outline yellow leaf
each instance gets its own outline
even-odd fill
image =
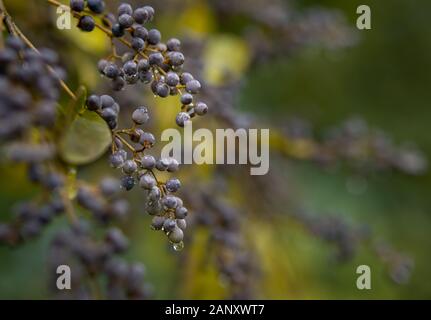
[[[209,83],[215,85],[221,84],[226,77],[233,78],[239,78],[247,67],[250,60],[250,56],[247,44],[244,40],[238,37],[229,35],[223,35],[210,38],[205,49],[204,56],[205,65],[204,74],[205,80]]]
[[[91,32],[84,32],[80,30],[80,29],[76,27],[76,19],[74,24],[71,29],[63,32],[80,48],[84,50],[93,54],[103,54],[109,47],[109,40],[106,34],[100,30],[96,28]]]
[[[192,32],[196,34],[201,34],[205,35],[212,32],[214,28],[215,23],[214,18],[210,9],[206,3],[199,1],[198,3],[187,8],[182,14],[178,20],[178,26],[179,26],[187,31]]]

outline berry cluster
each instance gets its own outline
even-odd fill
[[[62,199],[54,195],[45,200],[43,203],[25,202],[16,205],[14,209],[15,219],[10,224],[0,224],[0,244],[6,244],[11,246],[19,244],[21,242],[32,239],[40,234],[43,227],[49,224],[55,216],[61,215],[64,211],[64,205]]]
[[[101,241],[93,238],[92,234],[94,233],[90,226],[83,221],[79,221],[68,229],[59,231],[53,239],[50,247],[49,264],[52,269],[50,275],[56,275],[56,270],[59,265],[69,265],[73,271],[72,284],[72,292],[67,294],[68,299],[72,294],[74,298],[87,299],[100,296],[99,287],[101,286],[100,279],[106,279],[106,298],[111,299],[143,299],[148,298],[151,294],[151,288],[147,285],[143,283],[145,274],[145,267],[139,263],[129,263],[118,257],[117,255],[124,252],[128,247],[128,241],[121,230],[116,228],[112,228],[106,231],[104,239]],[[52,281],[54,289],[56,277]]]
[[[105,95],[100,96],[92,95],[87,100],[87,109],[98,113],[105,120],[112,131],[112,140],[110,164],[113,168],[121,169],[123,175],[121,179],[121,187],[127,191],[132,189],[137,184],[147,192],[146,212],[153,216],[152,228],[156,230],[163,230],[173,244],[176,250],[180,250],[183,245],[183,231],[186,227],[185,218],[188,212],[180,198],[173,195],[181,188],[181,183],[177,178],[172,178],[165,182],[160,182],[157,178],[155,171],[177,172],[180,164],[173,158],[162,158],[158,159],[144,152],[153,147],[156,141],[153,134],[145,131],[139,127],[147,123],[150,118],[147,107],[142,106],[135,109],[131,116],[133,124],[131,128],[116,130],[118,113],[120,109],[119,105],[111,96]],[[78,199],[82,205],[99,216],[101,211],[105,214],[106,208],[100,203],[93,201],[95,197],[85,190],[79,190]],[[127,141],[123,136],[128,137]],[[111,192],[111,186],[108,191]]]
[[[355,44],[358,38],[343,16],[336,10],[325,8],[319,6],[298,10],[288,2],[277,0],[248,0],[247,5],[241,0],[210,0],[209,3],[216,14],[224,21],[234,20],[239,17],[254,22],[242,30],[244,38],[248,43],[253,60],[258,63],[266,62],[275,57],[281,57],[303,48],[312,47],[320,47],[333,50],[349,47]]]
[[[28,179],[42,189],[40,193],[34,200],[16,204],[12,211],[14,215],[11,223],[0,223],[0,244],[14,246],[38,236],[47,225],[64,212],[68,213],[71,230],[54,238],[50,259],[51,267],[56,268],[62,264],[74,265],[73,271],[77,297],[85,298],[98,297],[88,291],[86,280],[98,281],[93,279],[99,273],[108,279],[107,297],[115,299],[124,298],[146,298],[149,294],[149,288],[141,286],[145,268],[139,264],[129,264],[114,255],[121,253],[128,248],[128,241],[119,229],[109,229],[103,243],[92,240],[89,225],[77,220],[74,210],[74,200],[84,208],[92,212],[95,220],[105,223],[115,219],[124,219],[128,210],[128,202],[120,198],[118,181],[109,178],[103,179],[96,187],[75,179],[73,183],[69,182],[68,170],[63,163],[58,161],[58,151],[56,147],[57,128],[56,124],[57,101],[60,95],[60,81],[65,73],[57,66],[58,58],[53,51],[46,49],[37,50],[29,48],[22,40],[16,37],[10,37],[5,41],[6,47],[0,51],[0,136],[2,150],[11,162],[26,164]],[[109,112],[105,111],[100,114],[109,124]],[[115,110],[112,103],[106,110]],[[103,99],[103,106],[107,107],[107,102]],[[55,269],[51,275],[56,276]],[[76,198],[74,192],[76,186]]]
[[[97,25],[92,15],[84,15],[80,14],[84,9],[84,0],[71,0],[70,7],[80,19],[78,27],[85,31],[91,31],[97,26],[111,37],[112,43],[112,54],[105,59],[101,59],[98,63],[98,69],[101,74],[112,81],[112,88],[117,91],[122,90],[126,84],[133,85],[139,82],[149,84],[154,95],[164,98],[176,95],[180,96],[181,109],[176,118],[176,124],[183,128],[186,121],[197,115],[201,116],[207,114],[208,106],[204,102],[196,101],[193,95],[197,94],[201,89],[201,83],[190,73],[182,71],[185,60],[184,55],[181,51],[181,41],[173,37],[163,44],[160,31],[156,29],[148,29],[143,25],[153,20],[155,11],[150,5],[133,9],[130,4],[123,3],[118,7],[117,14],[108,13],[103,15],[102,20],[105,26]],[[103,1],[92,1],[93,8],[89,7],[93,15],[102,13],[104,8]],[[119,39],[120,43],[124,45],[131,50],[126,52],[121,56],[117,54],[117,50],[112,39]],[[86,3],[89,6],[90,0]]]
[[[112,178],[103,178],[97,188],[86,185],[80,186],[78,189],[76,198],[78,203],[84,208],[90,211],[93,215],[95,219],[103,223],[106,223],[112,220],[123,220],[127,217],[129,206],[128,202],[124,199],[120,197],[120,188],[117,180]]]
[[[193,210],[199,213],[195,215],[192,224],[200,225],[208,228],[210,237],[208,244],[212,249],[215,256],[215,265],[219,272],[221,281],[227,286],[229,295],[227,298],[232,299],[250,299],[255,296],[255,290],[254,285],[260,274],[256,261],[254,251],[249,248],[241,231],[243,224],[241,214],[233,207],[220,200],[220,194],[216,197],[217,191],[211,190],[203,190],[191,193],[187,192],[186,197],[189,201],[193,200]]]
[[[6,39],[5,46],[0,52],[0,138],[2,150],[11,162],[26,164],[28,179],[41,187],[44,191],[42,197],[38,197],[37,201],[31,201],[20,203],[13,208],[14,216],[12,223],[0,225],[0,243],[14,245],[38,235],[47,224],[56,216],[64,212],[64,205],[61,190],[64,185],[64,177],[55,167],[48,164],[56,155],[56,148],[54,143],[49,140],[49,132],[53,130],[56,118],[56,112],[57,100],[60,94],[59,79],[63,78],[64,72],[58,65],[58,55],[50,49],[42,49],[38,52],[28,48],[21,39],[11,36]],[[31,134],[34,129],[39,130],[38,138],[34,139]]]
[[[101,14],[105,9],[105,4],[103,0],[70,0],[70,6],[71,10],[77,13],[85,12],[83,11],[88,8],[90,12],[96,14]],[[82,31],[89,32],[93,31],[95,27],[95,21],[91,15],[84,15],[80,16],[78,26]]]
[[[25,47],[24,43],[18,37],[8,37],[5,42],[5,47],[0,53],[0,140],[15,139],[23,135],[30,127],[52,128],[55,122],[56,116],[56,105],[60,88],[58,79],[64,77],[64,71],[58,67],[58,57],[56,53],[48,49],[41,49],[39,53]]]

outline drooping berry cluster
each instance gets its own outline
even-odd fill
[[[58,79],[64,77],[64,71],[58,67],[58,57],[56,53],[48,49],[41,49],[39,53],[25,47],[24,43],[17,37],[8,37],[5,42],[5,47],[0,53],[0,140],[8,139],[12,138],[15,139],[22,135],[31,127],[52,128],[55,122],[56,116],[56,105],[60,88]]]
[[[94,230],[82,220],[68,229],[59,231],[53,239],[50,248],[49,265],[53,270],[49,273],[55,277],[58,266],[65,265],[69,266],[73,273],[71,291],[66,294],[68,298],[72,296],[77,299],[105,298],[112,299],[145,299],[151,295],[151,288],[144,283],[145,267],[139,263],[129,263],[117,256],[124,252],[129,246],[128,240],[120,229],[116,228],[107,229],[103,241],[93,238]],[[54,289],[57,277],[52,279]],[[106,283],[101,283],[100,278],[106,279]],[[107,290],[100,290],[102,286]]]
[[[49,144],[38,144],[32,145],[29,143],[13,142],[7,149],[7,158],[15,163],[22,163],[26,165],[28,180],[42,189],[41,195],[34,200],[16,204],[12,210],[14,214],[12,221],[8,223],[0,224],[0,244],[5,244],[14,246],[22,242],[33,238],[39,235],[44,227],[48,225],[54,218],[65,212],[65,205],[62,191],[65,184],[65,177],[56,167],[52,166],[51,162],[56,153],[54,147]]]
[[[193,216],[192,224],[208,227],[209,235],[208,245],[212,247],[212,251],[215,258],[215,266],[219,272],[220,278],[228,289],[228,299],[249,299],[255,296],[255,289],[254,284],[257,282],[260,275],[259,268],[256,262],[256,256],[254,251],[250,249],[244,236],[241,231],[243,227],[242,217],[236,208],[223,202],[218,191],[205,189],[200,189],[202,190],[185,193],[185,199],[192,203],[192,209],[198,213]]]
[[[180,164],[173,158],[157,158],[144,152],[153,147],[156,141],[153,134],[138,127],[147,123],[150,117],[147,108],[143,106],[136,109],[132,114],[133,127],[126,129],[116,130],[117,124],[117,119],[120,108],[118,104],[111,96],[105,95],[100,96],[92,95],[87,99],[87,108],[101,115],[111,129],[113,138],[111,147],[110,166],[122,170],[121,187],[126,190],[130,190],[137,184],[147,192],[146,212],[153,216],[152,228],[156,230],[163,230],[174,245],[175,250],[181,249],[183,245],[183,231],[186,227],[185,218],[188,212],[181,199],[173,194],[180,189],[181,183],[178,179],[172,178],[165,182],[160,182],[157,178],[155,171],[177,172]],[[94,201],[94,197],[84,190],[80,190],[78,197],[82,205],[96,213],[104,210],[102,205]]]
[[[44,190],[43,196],[34,201],[27,201],[15,206],[13,221],[7,224],[0,224],[0,243],[14,245],[38,235],[41,231],[43,226],[47,225],[53,218],[64,211],[64,205],[60,190],[64,184],[63,175],[57,172],[56,168],[46,164],[56,156],[56,148],[54,143],[48,139],[48,132],[53,129],[56,118],[56,108],[59,95],[59,78],[65,73],[57,66],[58,58],[56,53],[48,49],[41,49],[39,53],[27,48],[21,39],[14,37],[8,37],[5,42],[5,46],[0,52],[0,146],[7,159],[15,163],[25,163],[29,180],[38,185]],[[36,129],[40,129],[39,134],[36,139],[30,133]]]
[[[79,186],[76,197],[78,204],[92,213],[95,219],[103,223],[113,220],[124,220],[127,216],[129,207],[129,203],[124,199],[120,197],[120,186],[117,180],[112,178],[103,178],[97,188],[86,185]]]
[[[59,151],[56,146],[58,129],[55,125],[57,120],[57,102],[60,96],[60,82],[65,72],[57,66],[58,60],[56,53],[48,49],[35,50],[16,37],[11,37],[5,40],[5,46],[0,52],[0,146],[2,154],[12,163],[22,163],[26,166],[28,180],[41,189],[39,193],[34,199],[16,204],[12,209],[13,217],[9,223],[0,223],[0,245],[16,246],[41,234],[42,230],[63,213],[67,211],[70,222],[70,230],[55,237],[52,243],[51,265],[54,269],[51,275],[55,276],[57,267],[62,264],[74,265],[73,273],[74,285],[79,290],[74,290],[78,297],[97,298],[98,296],[88,291],[89,286],[86,280],[99,281],[99,274],[108,279],[106,297],[115,299],[124,298],[146,298],[150,293],[148,287],[142,286],[144,267],[139,264],[129,264],[114,255],[121,253],[128,248],[128,241],[120,230],[114,228],[107,231],[106,238],[102,243],[91,239],[89,226],[78,220],[74,209],[76,201],[84,208],[92,212],[95,220],[105,223],[115,219],[123,219],[127,213],[128,203],[119,196],[120,187],[118,181],[108,178],[101,180],[98,186],[93,186],[75,178],[70,179],[67,166],[58,160]],[[108,115],[102,113],[103,119],[110,119]],[[111,110],[116,107],[109,106]]]
[[[64,205],[62,199],[55,195],[49,197],[43,202],[38,203],[36,202],[24,202],[15,206],[14,210],[15,216],[13,222],[6,224],[0,224],[0,244],[5,244],[13,246],[25,241],[32,239],[40,234],[43,228],[51,222],[55,216],[61,215],[64,211]]]
[[[202,116],[207,113],[208,107],[204,102],[196,101],[193,95],[199,93],[202,84],[194,78],[192,74],[183,71],[183,65],[185,61],[184,55],[181,51],[181,41],[173,37],[163,44],[160,31],[156,29],[148,29],[143,25],[153,20],[155,11],[150,5],[133,9],[130,4],[123,3],[118,7],[117,15],[110,13],[104,14],[101,19],[105,26],[100,26],[96,24],[93,16],[80,14],[84,9],[84,0],[71,0],[70,7],[80,19],[78,27],[85,31],[92,31],[96,25],[113,39],[117,39],[131,51],[127,51],[121,56],[117,54],[117,48],[112,40],[112,54],[105,59],[101,59],[98,64],[99,72],[107,78],[112,80],[112,88],[118,91],[123,89],[126,84],[132,85],[141,82],[150,85],[152,91],[156,96],[164,98],[171,96],[180,95],[181,111],[176,118],[176,123],[183,128],[185,122],[196,115]],[[99,14],[103,12],[103,1],[92,1],[98,3],[89,8],[93,14]]]

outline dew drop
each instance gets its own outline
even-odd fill
[[[180,251],[184,248],[184,244],[182,240],[181,242],[178,243],[174,243],[173,245],[173,249],[176,251]]]

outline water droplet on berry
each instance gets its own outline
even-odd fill
[[[181,242],[178,243],[174,243],[173,245],[173,249],[176,251],[180,251],[184,248],[184,244],[182,240]]]

